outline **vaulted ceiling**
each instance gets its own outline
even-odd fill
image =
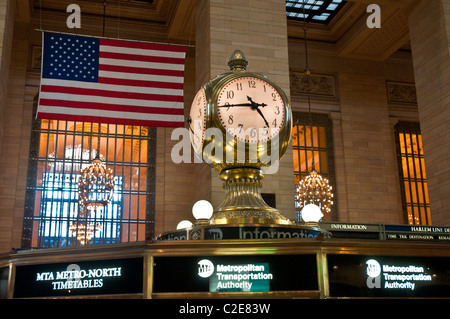
[[[65,11],[69,4],[76,3],[81,7],[82,17],[82,28],[80,33],[102,36],[187,44],[194,44],[195,40],[194,10],[195,0],[79,0],[75,1],[49,0],[18,0],[18,5],[16,11],[16,20],[32,23],[33,28],[54,31],[67,32],[66,20],[69,14]],[[408,0],[380,0],[376,1],[381,7],[381,29],[371,29],[367,27],[366,20],[369,14],[365,11],[372,0],[353,0],[347,2],[332,20],[328,24],[312,23],[307,23],[308,41],[332,45],[338,55],[346,57],[376,60],[384,60],[399,50],[409,51],[408,6],[413,5],[414,1]],[[288,37],[294,41],[303,39],[303,22],[288,19]]]

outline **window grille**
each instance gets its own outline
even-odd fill
[[[333,189],[334,198],[333,201],[334,203],[331,208],[331,213],[324,216],[322,221],[330,221],[337,220],[337,202],[334,161],[334,148],[333,143],[331,121],[326,114],[311,114],[311,118],[308,113],[293,112],[294,123],[292,133],[294,170],[295,186],[311,172],[312,168],[312,160],[314,151],[314,167],[316,171],[328,180]]]
[[[407,223],[413,225],[431,225],[431,220],[426,171],[422,143],[422,138],[419,123],[409,122],[399,122],[395,127],[395,133],[397,152],[402,202],[403,209],[405,217]]]
[[[101,244],[150,240],[154,235],[154,191],[155,177],[156,129],[147,127],[55,120],[33,120],[30,151],[22,244],[22,248],[37,248],[60,247],[79,245],[76,236],[68,227],[79,219],[81,208],[78,204],[78,191],[77,184],[80,171],[94,159],[99,148],[100,158],[113,171],[115,184],[113,198],[110,204],[90,215],[89,221],[100,226],[88,244]]]

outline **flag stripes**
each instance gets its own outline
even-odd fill
[[[77,121],[89,121],[120,124],[173,127],[184,127],[183,92],[185,47],[179,46],[95,38],[45,32],[43,36],[43,66],[37,118],[41,118]]]

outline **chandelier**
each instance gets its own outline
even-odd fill
[[[328,179],[324,177],[319,174],[313,169],[305,179],[301,180],[299,184],[296,188],[296,203],[300,210],[304,207],[309,204],[314,204],[318,206],[323,213],[331,213],[331,207],[333,204],[333,198],[332,187],[329,183]]]
[[[305,7],[305,0],[303,0],[304,29],[305,51],[305,63],[306,61],[305,73],[307,80],[307,92],[308,106],[309,120],[311,127],[311,143],[312,163],[312,168],[308,175],[296,186],[296,205],[301,211],[306,206],[310,204],[318,206],[322,214],[331,212],[331,207],[333,204],[333,199],[332,186],[330,186],[328,179],[320,175],[315,169],[314,143],[312,129],[313,124],[311,111],[310,80],[311,70],[308,63],[308,48]]]
[[[107,206],[111,201],[113,195],[114,185],[114,176],[112,170],[102,163],[100,156],[100,124],[99,122],[98,131],[98,147],[95,159],[86,167],[81,171],[78,181],[78,201],[80,212],[79,217],[87,217],[91,214],[96,215],[97,209]],[[79,242],[83,245],[90,241],[93,237],[96,231],[100,231],[102,228],[100,224],[96,223],[88,223],[87,221],[79,223],[75,222],[69,226],[69,230],[73,232],[77,238]]]
[[[101,225],[97,223],[77,222],[73,222],[69,227],[69,231],[70,231],[74,234],[81,245],[85,245],[88,242],[93,238],[96,231],[100,231],[101,229]]]
[[[104,165],[97,156],[90,165],[83,169],[78,180],[78,199],[80,205],[92,211],[105,206],[108,205],[112,198],[114,186],[114,176],[112,170]]]

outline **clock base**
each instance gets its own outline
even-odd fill
[[[267,205],[261,196],[260,189],[262,186],[261,180],[265,177],[263,173],[259,168],[234,168],[224,170],[219,174],[219,178],[224,181],[225,197],[223,202],[214,212],[210,220],[210,224],[277,224],[290,225],[294,223],[283,216],[280,211]]]

